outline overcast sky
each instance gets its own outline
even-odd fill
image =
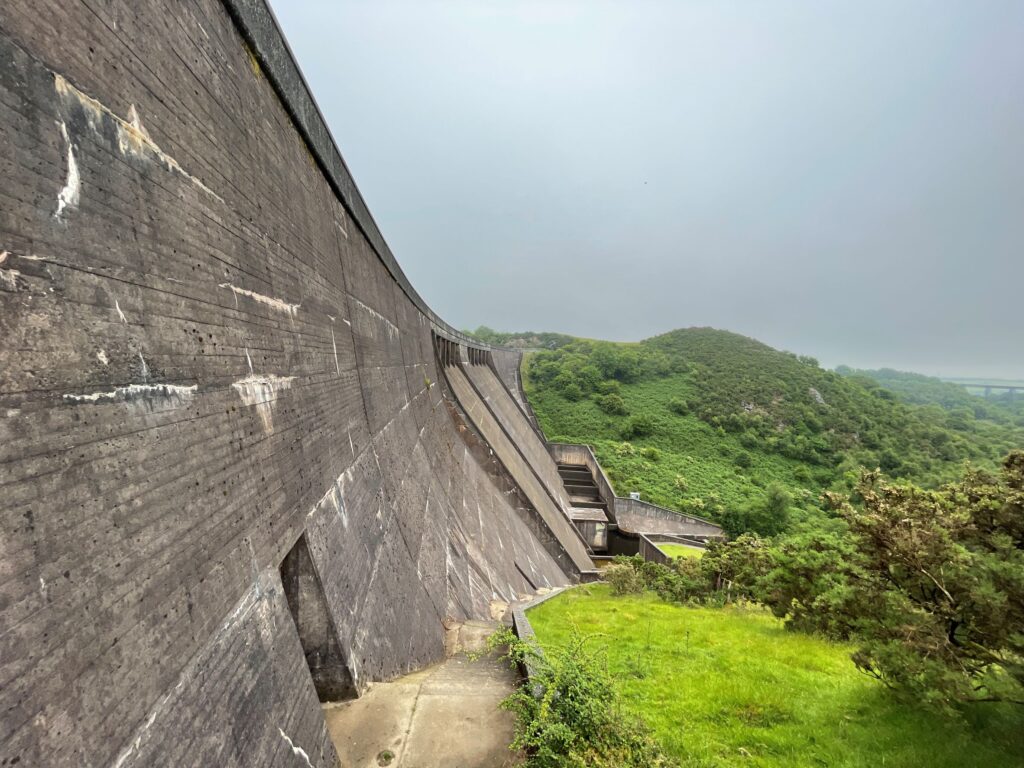
[[[340,2],[324,0],[274,0],[275,12],[362,193],[403,269],[431,307],[456,327],[560,331],[594,338],[637,340],[678,327],[706,325],[733,330],[834,365],[886,366],[937,374],[1024,377],[1024,2],[910,0],[618,2]]]

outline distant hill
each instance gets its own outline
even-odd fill
[[[657,504],[715,517],[764,504],[786,492],[796,514],[815,511],[821,490],[850,488],[861,467],[880,468],[889,475],[928,486],[958,476],[964,460],[991,467],[1012,448],[1024,447],[1024,428],[979,416],[942,387],[948,405],[935,393],[913,401],[869,376],[850,371],[846,375],[822,369],[814,359],[780,351],[748,337],[709,328],[688,328],[630,344],[575,339],[527,357],[525,381],[531,403],[549,439],[592,443],[620,494],[635,489]]]
[[[1008,394],[999,394],[986,398],[971,393],[964,385],[916,373],[899,371],[887,368],[873,370],[855,369],[845,366],[840,366],[835,369],[840,375],[860,379],[863,385],[870,387],[872,382],[898,395],[904,402],[921,405],[937,405],[947,410],[963,408],[969,409],[977,419],[987,419],[998,423],[1024,425],[1024,398],[1019,396],[1012,401]]]

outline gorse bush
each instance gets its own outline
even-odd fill
[[[854,658],[859,667],[885,683],[938,703],[1009,701],[1024,706],[1024,451],[1009,454],[999,476],[971,469],[962,480],[932,491],[885,482],[877,472],[865,473],[857,487],[858,504],[833,497],[832,502],[847,524],[857,553],[856,571],[848,580],[853,597],[835,602],[833,614],[852,623],[863,645]]]
[[[510,748],[526,750],[528,764],[534,768],[669,768],[677,763],[665,755],[645,724],[622,707],[614,679],[609,672],[604,649],[596,646],[592,640],[574,630],[567,645],[543,653],[533,644],[522,641],[508,628],[492,636],[491,647],[507,647],[506,658],[515,665],[527,663],[532,673],[528,686],[520,688],[503,701],[502,707],[516,714],[516,736]]]
[[[761,583],[774,566],[774,553],[769,542],[754,536],[747,535],[730,542],[710,542],[702,558],[675,558],[668,565],[645,560],[640,555],[615,557],[615,562],[602,571],[602,577],[610,584],[613,594],[631,594],[650,589],[669,602],[720,605],[729,602],[757,600],[762,594]]]

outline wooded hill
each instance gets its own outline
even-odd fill
[[[852,489],[862,467],[880,469],[889,476],[929,487],[958,476],[966,462],[992,469],[1010,449],[1024,447],[1024,429],[1009,419],[945,404],[913,404],[871,378],[823,370],[814,359],[777,350],[748,337],[709,328],[692,328],[673,331],[638,343],[616,343],[576,339],[527,356],[525,381],[530,401],[549,440],[591,443],[620,494],[638,490],[648,501],[730,522],[735,529],[753,528],[769,534],[784,522],[727,520],[737,514],[773,516],[772,508],[785,510],[783,516],[815,513],[822,490]]]

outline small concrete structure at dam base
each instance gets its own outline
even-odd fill
[[[495,607],[596,576],[593,545],[572,522],[570,497],[519,388],[520,352],[478,344],[439,319],[410,285],[366,207],[264,0],[197,0],[193,2],[6,0],[0,7],[0,374],[0,564],[0,766],[337,766],[340,762],[320,705],[360,697],[373,685],[446,663],[446,625],[494,621]],[[613,527],[619,504],[609,496],[601,506]]]

